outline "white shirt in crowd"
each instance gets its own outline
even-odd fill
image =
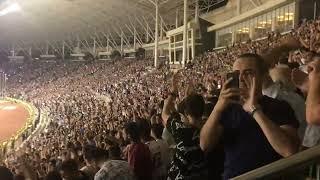
[[[265,95],[275,99],[282,100],[288,103],[294,111],[296,117],[299,122],[300,126],[299,124],[298,134],[301,140],[302,139],[303,139],[305,132],[307,124],[306,121],[306,115],[305,117],[306,111],[305,100],[298,94],[292,89],[286,88],[280,83],[276,82],[267,88],[263,90],[263,95]]]
[[[165,177],[167,174],[167,169],[169,165],[170,159],[169,147],[167,143],[163,140],[159,139],[156,140],[147,142],[144,144],[148,145],[150,151],[154,166],[154,171],[153,175],[156,180],[157,178],[158,177]]]
[[[279,83],[274,83],[274,84],[267,88],[263,90],[263,95],[270,96],[268,97],[274,98],[285,101],[291,106],[295,113],[296,117],[298,120],[300,124],[298,131],[299,136],[302,141],[302,145],[309,148],[317,145],[320,144],[320,127],[311,125],[307,125],[306,120],[306,115],[305,117],[306,111],[305,101],[302,97],[292,90],[286,88],[282,88],[281,84]]]

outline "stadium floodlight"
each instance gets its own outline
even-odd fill
[[[21,10],[21,8],[19,4],[18,3],[14,3],[12,4],[11,4],[2,10],[0,12],[0,16],[2,16],[6,15],[10,13],[16,12]]]

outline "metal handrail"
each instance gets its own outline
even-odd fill
[[[291,156],[287,158],[282,159],[267,165],[256,169],[231,179],[232,180],[241,180],[262,179],[270,179],[278,177],[280,177],[283,175],[287,175],[291,173],[298,172],[295,170],[301,170],[301,168],[303,168],[318,162],[320,162],[320,145],[319,145]]]

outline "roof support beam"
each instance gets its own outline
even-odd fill
[[[188,48],[188,39],[187,41],[188,36],[187,25],[188,21],[187,17],[188,9],[188,0],[184,0],[184,18],[183,35],[183,45],[182,62],[182,66],[184,67],[186,63],[186,62],[188,59],[188,52],[187,54]]]
[[[92,37],[92,38],[94,42],[94,46],[97,46],[94,48],[98,48],[97,47],[101,49],[102,48],[104,48],[99,39],[97,36],[96,36]]]
[[[160,3],[162,4],[159,4],[160,7],[170,1],[172,0],[167,0],[162,2]]]
[[[257,3],[259,6],[262,5],[261,1],[259,0],[256,1],[259,3]]]
[[[60,54],[61,56],[62,54],[62,48],[61,50],[62,47],[59,41],[54,40],[52,41],[54,45],[54,49],[55,47]]]
[[[128,49],[129,48],[131,47],[130,42],[128,38],[124,32],[123,31],[122,27],[119,27],[121,32],[123,36],[125,41],[124,41],[126,44]]]
[[[250,2],[255,6],[253,7],[258,7],[258,5],[253,1],[255,0],[250,0]]]
[[[96,38],[94,36],[93,41],[93,53],[95,57],[96,54]]]
[[[23,46],[23,44],[21,45],[20,46],[19,42],[15,44],[18,48],[18,50],[22,50],[26,56],[27,55],[29,54],[25,49]],[[15,53],[15,55],[16,55],[16,54]]]
[[[168,26],[163,19],[161,15],[159,15],[162,23],[163,23],[163,24],[165,28],[164,30],[165,32],[169,29]]]
[[[152,1],[154,0],[147,0],[150,2],[154,5],[157,6],[156,2],[157,4],[157,0]]]
[[[96,31],[95,34],[96,39],[97,37],[97,42],[99,47],[102,48],[104,47],[102,42],[100,38],[97,33]]]
[[[200,14],[199,9],[199,0],[196,0],[195,3],[195,23],[198,24],[199,22],[199,12]]]
[[[24,53],[30,57],[31,59],[32,56],[31,48],[32,50],[31,46],[28,50],[29,51],[25,50],[26,44],[22,41],[20,41],[20,42],[22,46],[20,47],[23,48]]]
[[[106,46],[106,51],[109,52],[109,37],[107,37],[106,40],[107,45]]]
[[[81,41],[79,35],[77,38],[77,46],[79,49],[80,51],[80,47],[78,46],[82,45],[88,50],[90,50],[90,47],[88,43],[85,39],[85,38],[82,40]],[[85,41],[86,43],[86,44],[82,42]]]
[[[109,48],[110,44],[108,43],[111,43],[113,48],[117,49],[115,48],[117,48],[115,43],[111,41],[113,40],[110,40],[109,35],[108,35],[104,32],[102,32],[103,36],[107,39],[107,51],[109,51]]]
[[[86,44],[87,45],[86,48],[90,49],[90,45],[86,39],[85,37],[81,42],[80,40],[81,44],[83,40]]]
[[[50,43],[50,41],[48,41],[49,45],[55,50],[57,50],[58,54],[62,56],[62,53],[59,48],[60,48],[59,45],[59,43],[55,44],[57,43],[54,41],[52,41],[53,43],[54,44]]]
[[[134,26],[132,31],[131,29],[126,23],[125,25],[132,35],[133,35],[134,39],[134,49],[136,46],[135,47],[137,41],[139,44],[140,45],[142,45],[142,43],[140,39],[139,38],[139,34],[137,32],[135,27]]]
[[[129,16],[129,20],[131,27],[135,29],[136,30],[136,34],[138,42],[140,45],[141,47],[143,43],[143,42],[141,37],[138,32],[140,31],[137,31],[136,24],[135,22],[134,24],[132,20]]]
[[[46,44],[46,55],[50,54],[49,53],[49,43],[47,39]]]
[[[7,55],[5,56],[10,55],[10,53],[8,49],[1,48],[0,50],[0,54],[2,54]],[[3,53],[1,53],[1,52],[2,52]]]
[[[179,10],[177,7],[176,11],[176,15],[175,24],[176,27],[174,28],[178,28],[179,26]]]
[[[142,17],[146,25],[150,31],[153,37],[155,36],[155,35],[151,28],[150,27],[149,23],[148,22],[144,16]]]
[[[132,21],[132,19],[130,17],[128,17],[129,18],[129,22],[131,23],[128,25],[126,24],[126,25],[130,32],[133,33],[134,31],[136,31],[136,39],[140,45],[141,47],[143,43],[141,36],[139,34],[138,32],[139,32],[139,30],[137,30],[137,28],[136,28],[136,23]],[[130,29],[133,28],[133,32],[132,32],[132,30]],[[131,25],[131,28],[130,28],[130,25]],[[140,30],[140,33],[142,30]]]
[[[143,44],[141,40],[141,38],[136,29],[134,26],[132,26],[133,30],[131,29],[129,25],[126,24],[127,29],[131,32],[132,35],[136,37],[136,41],[141,45]]]
[[[167,30],[166,31],[167,27],[166,28],[166,30],[163,25],[165,25],[166,26],[166,25],[162,18],[160,14],[159,15],[160,20],[159,23],[162,23],[162,26],[160,26],[160,29],[162,29],[162,31],[166,32]],[[154,20],[155,21],[156,21],[156,17],[152,15],[152,16]]]
[[[133,37],[134,35],[133,39],[134,37],[133,42],[133,49],[136,50],[136,46],[137,34],[136,36],[137,33],[135,28],[134,30],[134,34]]]
[[[75,46],[73,44],[72,40],[69,38],[68,37],[66,42],[65,40],[65,45],[69,48],[70,48],[72,52]],[[68,43],[69,41],[70,45]]]
[[[65,42],[63,39],[62,44],[62,59],[64,62],[65,58]]]
[[[240,15],[241,13],[241,0],[237,0],[237,15]]]
[[[79,48],[80,48],[81,44],[81,41],[79,35],[77,35],[76,42],[77,40],[77,43],[76,47]]]
[[[149,29],[148,26],[146,26],[136,17],[137,22],[143,27],[147,35],[150,36],[152,40],[154,40],[154,36],[151,34],[150,33],[148,29]]]
[[[128,46],[130,46],[126,38],[125,37],[125,36],[121,28],[120,27],[120,31],[114,27],[113,28],[114,30],[121,39],[121,44],[122,50],[123,52],[123,43],[124,43]]]
[[[38,49],[38,51],[39,49],[41,54],[45,54],[45,50],[42,48],[41,43],[39,47],[37,43],[38,42],[33,42],[35,43],[31,43]]]
[[[109,31],[108,34],[109,36],[108,37],[112,40],[110,42],[114,45],[114,49],[120,50],[119,49],[117,42],[116,42],[114,37]]]
[[[158,68],[158,52],[159,36],[159,26],[158,28],[159,22],[159,7],[158,0],[155,0],[156,4],[155,7],[156,5],[156,18],[155,22],[156,20],[155,25],[155,40],[154,44],[155,42],[154,55],[154,64],[155,68]]]

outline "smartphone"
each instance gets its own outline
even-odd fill
[[[227,79],[233,78],[232,79],[232,81],[230,82],[228,87],[231,88],[239,88],[239,72],[235,72],[237,71],[233,72],[227,73]]]
[[[231,82],[228,84],[228,88],[239,88],[239,74],[240,76],[239,72],[235,71],[236,72],[227,73],[227,79],[228,79],[232,78]],[[232,99],[236,101],[240,101],[240,96],[236,96],[232,97]]]

